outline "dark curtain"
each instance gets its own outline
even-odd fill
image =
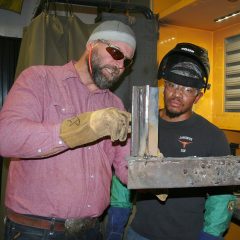
[[[21,38],[16,38],[4,37],[0,36],[0,108],[2,108],[3,103],[6,96],[14,81],[15,69],[16,69],[18,56],[21,42]],[[3,159],[0,155],[0,198],[1,200],[2,175],[3,163]]]
[[[87,24],[82,21],[75,15],[63,16],[54,15],[43,12],[32,20],[29,26],[24,28],[23,35],[16,72],[16,77],[26,68],[32,65],[62,65],[71,60],[78,60],[80,56],[85,50],[85,45],[90,34],[97,25],[95,24]]]
[[[2,107],[5,98],[14,81],[15,70],[16,70],[18,56],[21,42],[21,38],[16,38],[4,37],[0,36],[0,70],[1,68],[0,75],[0,84],[1,82],[0,89],[0,95],[1,93],[0,100],[0,106]]]

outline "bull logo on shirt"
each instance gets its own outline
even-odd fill
[[[181,147],[181,152],[184,152],[182,153],[186,152],[187,146],[192,143],[192,139],[193,140],[191,137],[185,136],[180,136],[178,140],[179,143],[180,141]]]

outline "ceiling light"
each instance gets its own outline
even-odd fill
[[[175,40],[175,37],[170,37],[172,38],[169,38],[165,40],[160,41],[160,44],[164,44],[169,42]]]
[[[232,17],[234,17],[240,14],[240,10],[239,10],[237,11],[236,11],[225,16],[221,17],[218,18],[213,21],[217,22],[221,22],[227,20]]]

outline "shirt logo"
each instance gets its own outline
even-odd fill
[[[194,140],[190,137],[186,136],[180,136],[178,140],[179,143],[180,141],[181,147],[181,152],[185,153],[188,145],[192,143],[193,141]]]

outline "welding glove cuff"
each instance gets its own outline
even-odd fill
[[[122,239],[125,227],[127,224],[132,211],[132,208],[116,207],[110,206],[109,210],[108,211],[108,220],[106,228],[106,235],[107,235],[106,239],[109,240],[118,240]]]
[[[219,236],[214,236],[210,234],[203,231],[201,231],[199,238],[199,240],[223,240],[223,238]]]

